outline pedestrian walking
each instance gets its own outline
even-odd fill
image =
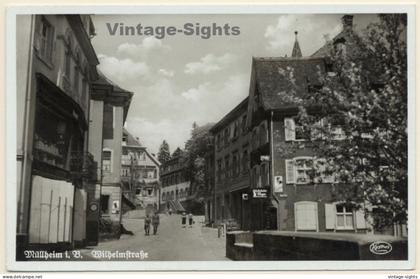
[[[188,215],[189,227],[192,228],[193,222],[193,214],[190,212]]]
[[[144,221],[144,225],[145,235],[149,235],[150,231],[150,229],[151,219],[149,215],[147,214]]]
[[[153,233],[155,235],[156,235],[158,227],[160,222],[160,218],[158,213],[155,211],[153,216],[152,217]]]
[[[181,218],[182,223],[182,227],[185,228],[186,226],[186,221],[187,217],[185,212],[183,212]]]

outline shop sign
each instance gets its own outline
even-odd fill
[[[268,189],[266,188],[258,188],[256,189],[252,189],[252,197],[255,198],[259,199],[260,198],[268,198]]]

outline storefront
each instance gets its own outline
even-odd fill
[[[87,127],[84,114],[79,105],[70,97],[43,75],[37,74],[37,91],[33,148],[33,156],[29,224],[29,244],[37,246],[47,244],[46,248],[51,249],[69,248],[73,246],[75,240],[83,244],[85,237],[86,225],[83,221],[86,214],[86,193],[83,187],[83,177],[84,160],[80,161],[80,158],[84,158],[84,138]],[[74,218],[78,218],[77,223]]]

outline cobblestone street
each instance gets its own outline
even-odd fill
[[[216,229],[205,227],[200,223],[201,216],[195,217],[195,223],[192,228],[183,228],[181,225],[181,215],[170,215],[160,214],[160,224],[157,235],[153,235],[145,236],[143,228],[143,219],[123,219],[124,227],[128,230],[132,231],[135,235],[122,235],[120,239],[104,242],[100,242],[99,246],[81,250],[84,260],[91,259],[93,260],[92,251],[108,251],[113,252],[117,251],[122,252],[128,251],[135,252],[143,251],[149,254],[147,260],[165,260],[169,261],[174,260],[183,261],[194,260],[198,261],[203,260],[228,260],[225,256],[225,238],[218,238]]]

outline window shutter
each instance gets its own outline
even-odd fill
[[[325,206],[325,225],[327,230],[330,229],[335,229],[335,217],[336,219],[335,205],[330,203],[326,203]]]
[[[293,118],[286,118],[284,119],[285,133],[285,141],[294,141],[295,139],[295,123]]]
[[[295,175],[294,160],[287,159],[285,160],[286,172],[286,184],[291,184],[295,183]]]
[[[356,228],[359,229],[365,229],[367,228],[366,223],[364,211],[364,209],[363,207],[357,210],[355,215],[356,219]]]

